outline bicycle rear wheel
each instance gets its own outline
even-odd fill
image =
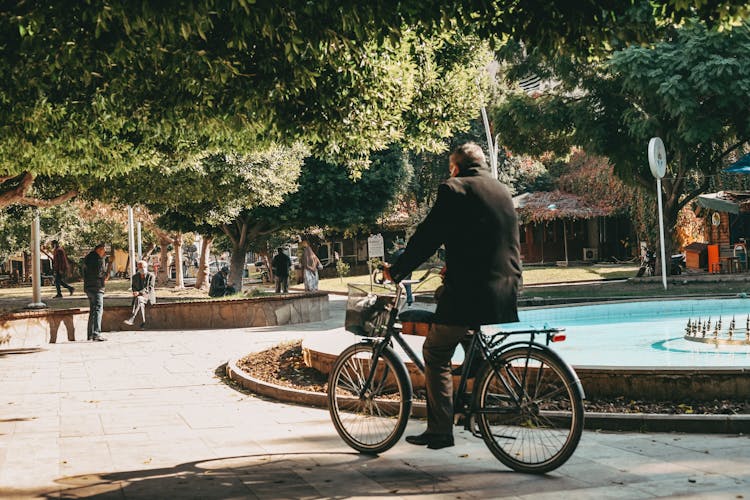
[[[584,414],[583,397],[575,375],[568,366],[551,350],[538,347],[518,347],[502,353],[499,358],[487,364],[477,380],[475,407],[478,425],[484,441],[494,455],[504,464],[514,470],[527,473],[546,473],[559,467],[571,456],[578,444],[582,432]]]
[[[339,355],[330,373],[328,384],[328,392],[329,411],[336,430],[343,440],[351,447],[363,453],[379,453],[387,450],[397,443],[405,430],[411,410],[412,389],[410,380],[405,368],[392,350],[384,349],[377,361],[371,383],[368,389],[364,390],[372,364],[374,345],[365,343],[351,345]]]

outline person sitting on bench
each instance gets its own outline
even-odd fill
[[[145,314],[145,308],[146,304],[156,304],[155,289],[155,275],[148,271],[148,261],[142,260],[137,262],[137,271],[132,278],[131,283],[133,298],[132,304],[133,310],[132,316],[123,322],[129,325],[133,325],[138,314],[140,312],[142,320],[140,326],[143,327],[146,321]]]

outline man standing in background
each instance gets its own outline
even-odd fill
[[[105,287],[105,283],[107,279],[107,269],[106,262],[104,257],[106,252],[104,243],[99,243],[92,251],[88,253],[84,259],[84,268],[83,272],[84,284],[84,289],[89,301],[89,317],[87,331],[87,339],[94,341],[106,341],[101,336],[101,327],[103,312],[103,303]]]

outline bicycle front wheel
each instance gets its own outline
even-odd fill
[[[330,373],[327,393],[331,418],[338,433],[349,446],[363,453],[379,453],[387,450],[397,443],[404,431],[410,414],[412,401],[411,382],[404,366],[391,349],[384,349],[373,366],[374,344],[361,343],[352,345],[339,355]],[[365,388],[366,383],[370,376],[371,369],[375,369],[369,386]]]
[[[494,455],[504,464],[514,470],[527,473],[546,473],[559,467],[572,455],[581,437],[584,416],[583,397],[575,375],[567,365],[551,350],[535,347],[518,347],[502,353],[499,358],[487,364],[478,379],[476,407],[478,425],[484,441]]]

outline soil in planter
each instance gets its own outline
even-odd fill
[[[305,365],[303,358],[301,340],[278,345],[266,350],[248,355],[237,362],[238,367],[255,378],[273,384],[298,389],[324,393],[326,389],[327,375]],[[585,408],[587,412],[608,413],[650,413],[673,414],[750,414],[750,401],[719,400],[707,401],[681,401],[677,402],[633,400],[621,397],[610,400],[585,400]],[[424,398],[418,391],[415,399]]]

